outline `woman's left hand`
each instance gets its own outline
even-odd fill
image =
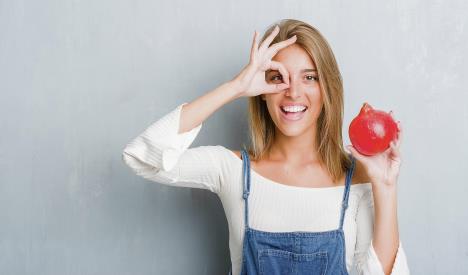
[[[400,148],[402,132],[400,121],[397,122],[398,130],[396,139],[390,142],[390,147],[383,152],[372,156],[361,155],[352,145],[346,146],[351,153],[358,161],[362,163],[372,184],[388,186],[392,186],[396,185],[399,173],[401,162]],[[393,115],[392,112],[389,113],[393,116]]]

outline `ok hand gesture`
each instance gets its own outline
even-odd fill
[[[269,45],[279,32],[279,28],[277,25],[272,32],[263,42],[259,47],[258,44],[258,34],[256,30],[255,32],[250,54],[250,59],[247,65],[234,79],[238,84],[240,90],[241,96],[246,97],[256,96],[260,94],[271,93],[277,93],[289,87],[289,75],[284,65],[279,62],[270,60],[276,55],[278,51],[296,42],[296,37],[295,35],[288,39],[277,43],[269,47]],[[267,83],[265,79],[265,72],[268,70],[278,70],[282,77],[285,83],[273,84]]]

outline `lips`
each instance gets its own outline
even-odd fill
[[[288,112],[284,111],[282,107],[285,106],[292,106],[290,105],[281,105],[280,108],[281,117],[284,121],[289,122],[297,121],[301,119],[304,115],[308,108],[304,105],[306,108],[302,111],[296,112]],[[298,106],[296,103],[294,106]]]

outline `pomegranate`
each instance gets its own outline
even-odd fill
[[[365,101],[359,113],[351,122],[349,128],[349,137],[352,144],[358,152],[364,155],[371,156],[384,151],[389,147],[391,141],[397,137],[398,128],[397,124],[393,119],[390,113],[387,113],[383,111],[374,109]]]

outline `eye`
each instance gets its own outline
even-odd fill
[[[306,76],[307,80],[312,80],[317,81],[318,79],[318,77],[313,75],[308,75]]]
[[[274,80],[272,81],[277,80],[282,80],[282,75],[278,74],[279,75],[275,75],[270,78],[270,80]],[[276,77],[280,77],[280,79],[276,79]]]

